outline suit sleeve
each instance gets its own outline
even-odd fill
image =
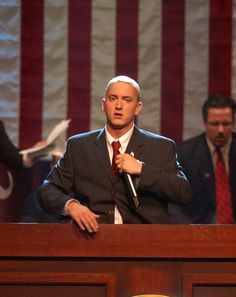
[[[72,155],[70,147],[70,142],[68,142],[66,151],[63,157],[58,162],[53,169],[49,174],[43,183],[38,192],[38,201],[40,205],[47,213],[52,214],[59,216],[64,213],[64,208],[65,204],[68,200],[72,198],[68,193],[72,193],[73,173],[73,168]]]
[[[24,168],[23,167],[23,161],[22,156],[17,149],[10,140],[5,130],[3,123],[0,120],[0,161],[1,163],[14,169]]]
[[[190,185],[186,177],[183,172],[181,167],[177,160],[175,143],[170,140],[168,141],[164,141],[164,144],[160,154],[155,156],[155,146],[152,146],[152,154],[154,157],[152,162],[144,162],[144,163],[140,177],[139,190],[147,191],[152,193],[156,199],[172,202],[180,204],[187,204],[191,200],[192,194],[192,190]],[[161,150],[156,147],[156,152]]]

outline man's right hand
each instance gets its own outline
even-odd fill
[[[97,232],[99,227],[97,220],[98,217],[99,219],[99,215],[97,215],[90,210],[90,209],[76,201],[72,201],[68,203],[66,211],[71,217],[79,226],[81,230],[86,230],[90,233]]]

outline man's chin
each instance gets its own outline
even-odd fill
[[[226,140],[225,139],[223,140],[216,140],[215,145],[217,147],[222,147],[226,145]]]
[[[122,130],[126,129],[125,130],[130,128],[133,125],[131,125],[132,123],[131,122],[127,123],[124,123],[124,121],[117,121],[119,120],[111,122],[110,121],[107,123],[110,128],[114,130]]]
[[[117,130],[121,130],[126,126],[122,125],[112,125],[112,127],[111,125],[112,129]]]

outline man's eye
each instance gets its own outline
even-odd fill
[[[209,122],[210,125],[215,127],[218,126],[222,125],[223,126],[228,126],[232,124],[231,122]]]
[[[217,122],[210,122],[208,123],[212,126],[218,126],[220,124]]]
[[[123,100],[127,102],[131,102],[132,100],[132,98],[128,97],[124,97]]]
[[[222,125],[224,126],[228,126],[232,124],[231,122],[223,122]]]

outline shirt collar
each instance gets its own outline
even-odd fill
[[[112,142],[114,141],[118,141],[119,139],[119,141],[121,145],[121,150],[127,149],[126,148],[131,137],[134,129],[134,124],[127,132],[118,139],[115,139],[114,136],[113,138],[109,132],[108,133],[107,126],[105,126],[106,140],[109,146],[112,146]]]
[[[222,147],[220,149],[223,155],[227,155],[229,154],[230,146],[232,141],[232,137],[230,137],[228,142]],[[211,155],[213,155],[215,153],[216,149],[215,147],[211,142],[207,136],[206,135],[206,139]]]

